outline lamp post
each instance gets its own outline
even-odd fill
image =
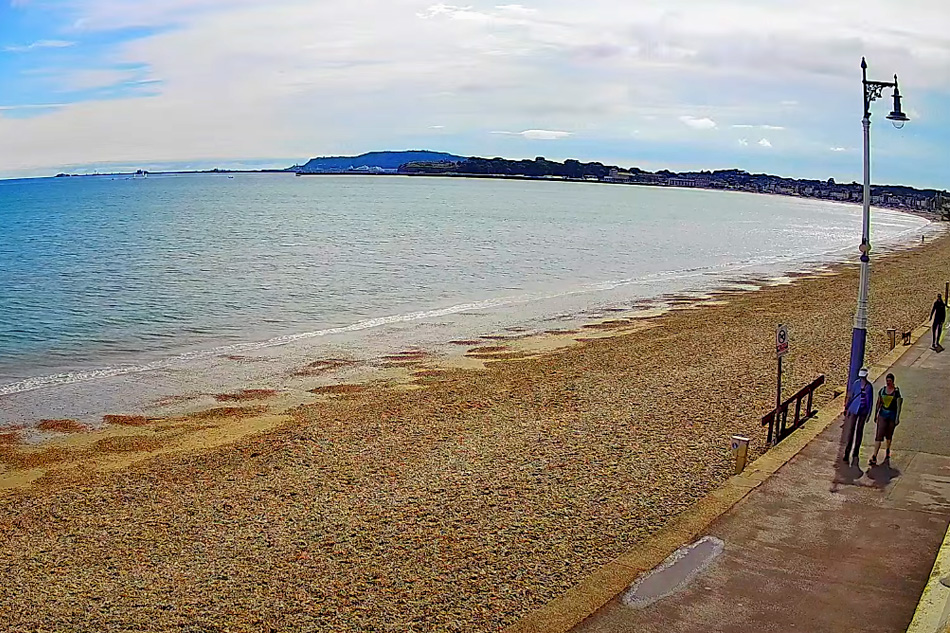
[[[870,131],[871,103],[882,96],[883,89],[893,87],[893,111],[886,117],[899,129],[910,119],[901,111],[901,98],[896,74],[893,82],[880,82],[867,80],[867,62],[863,57],[861,65],[863,77],[864,109],[863,120],[864,154],[863,219],[862,241],[860,247],[860,279],[857,306],[854,323],[848,381],[849,390],[864,362],[867,333],[867,318],[870,272],[870,207],[871,197],[870,174]]]

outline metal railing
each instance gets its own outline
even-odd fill
[[[776,410],[771,412],[762,418],[761,423],[763,427],[768,426],[768,446],[777,444],[812,417],[817,414],[817,410],[813,408],[813,395],[816,390],[825,383],[825,375],[820,376],[782,403],[778,411],[779,419],[775,420]],[[794,403],[794,417],[789,425],[789,410]]]

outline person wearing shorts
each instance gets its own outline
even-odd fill
[[[877,466],[877,458],[882,442],[886,442],[886,449],[885,462],[889,462],[891,445],[895,429],[898,424],[902,405],[902,396],[900,390],[895,384],[895,376],[889,373],[886,377],[886,385],[879,391],[876,410],[876,423],[875,446],[873,454],[869,461],[870,466]]]

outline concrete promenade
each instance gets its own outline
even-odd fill
[[[950,523],[950,374],[950,351],[938,355],[929,349],[930,335],[925,335],[891,367],[905,400],[901,422],[896,432],[890,464],[869,468],[867,463],[873,449],[874,422],[867,424],[859,469],[842,464],[843,442],[842,418],[837,419],[772,476],[708,526],[703,534],[722,540],[723,553],[704,552],[712,561],[690,570],[671,568],[669,580],[655,575],[652,584],[678,590],[650,604],[627,606],[622,592],[572,630],[585,633],[774,632],[904,632],[911,623]],[[883,383],[882,374],[875,381],[875,394]]]

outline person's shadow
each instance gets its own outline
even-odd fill
[[[839,456],[836,464],[834,484],[839,485],[856,485],[856,482],[865,474],[859,466],[853,466],[852,463],[844,463]]]
[[[884,488],[901,475],[901,471],[891,466],[889,458],[875,466],[870,466],[865,474],[872,481],[874,486],[880,488]]]

